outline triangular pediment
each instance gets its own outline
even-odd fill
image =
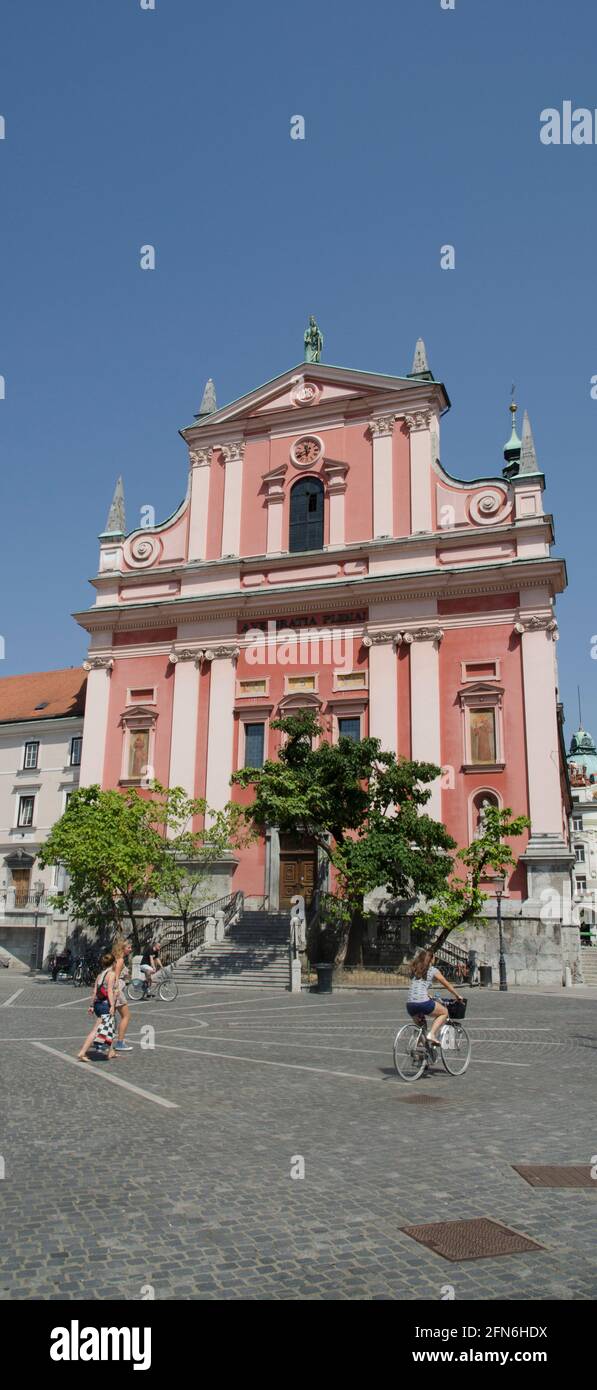
[[[427,398],[433,393],[440,393],[442,409],[449,403],[441,383],[415,381],[411,379],[319,364],[300,363],[262,386],[182,430],[183,438],[191,435],[197,439],[200,434],[241,419],[272,416],[290,411],[308,419],[312,407],[363,398],[370,402],[376,399],[381,404],[386,397],[395,401],[397,394],[403,394],[412,404],[421,395]]]

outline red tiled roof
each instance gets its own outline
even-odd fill
[[[37,672],[0,678],[0,723],[34,719],[50,719],[59,717],[82,715],[84,711],[87,674],[81,667],[45,672]],[[43,703],[45,707],[41,710],[35,707]]]

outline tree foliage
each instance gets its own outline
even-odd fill
[[[189,798],[181,787],[167,789],[153,782],[150,797],[143,796],[135,789],[102,791],[97,785],[75,790],[61,819],[54,825],[40,853],[40,865],[63,864],[68,877],[68,887],[57,897],[64,912],[95,927],[110,920],[118,927],[128,918],[135,946],[140,945],[136,919],[145,900],[180,893],[184,899],[189,859],[198,862],[197,892],[202,865],[232,843],[239,818],[239,808],[230,806],[209,816],[209,828],[193,833],[193,819],[205,816],[208,809],[204,800]]]
[[[441,945],[450,932],[479,917],[488,895],[481,889],[482,882],[495,874],[504,873],[517,863],[509,841],[519,837],[530,824],[525,816],[513,817],[511,808],[500,808],[488,804],[485,808],[481,832],[469,846],[456,852],[454,868],[444,887],[425,908],[416,914],[413,923],[415,929],[426,933],[436,947]]]
[[[304,834],[315,841],[336,871],[336,893],[347,907],[345,918],[362,909],[364,894],[384,884],[393,896],[434,896],[445,884],[452,865],[450,852],[456,846],[443,825],[427,815],[424,808],[431,794],[429,785],[441,771],[435,764],[409,761],[383,750],[379,739],[369,737],[359,742],[341,736],[337,743],[318,738],[323,729],[313,714],[306,712],[276,720],[271,726],[282,731],[283,740],[277,760],[267,760],[261,768],[245,768],[234,775],[233,782],[254,788],[254,800],[245,812],[254,829],[263,831],[267,825],[276,825],[281,832]]]

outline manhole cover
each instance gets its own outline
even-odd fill
[[[429,1105],[437,1103],[444,1104],[449,1103],[446,1097],[442,1097],[438,1096],[421,1094],[412,1094],[414,1095],[400,1096],[398,1098],[401,1103],[416,1105]]]
[[[591,1177],[591,1169],[589,1165],[513,1165],[514,1170],[530,1184],[535,1187],[558,1188],[589,1188],[597,1193],[597,1180]]]
[[[475,1219],[411,1226],[400,1228],[404,1233],[449,1261],[472,1260],[539,1250],[545,1248],[515,1231],[486,1218]]]

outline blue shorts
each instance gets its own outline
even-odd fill
[[[417,1003],[406,1003],[407,1011],[412,1018],[418,1015],[427,1015],[432,1014],[435,1008],[436,1001],[432,999],[428,999]]]

